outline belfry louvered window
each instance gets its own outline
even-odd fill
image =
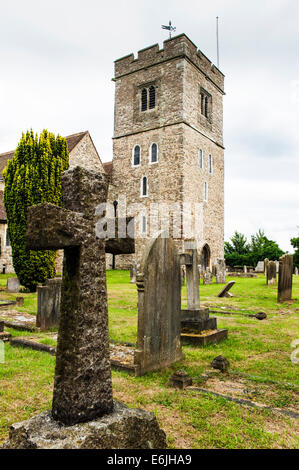
[[[147,95],[148,93],[146,88],[144,88],[143,90],[142,88],[141,97],[141,111],[143,111],[147,110],[147,104],[148,100],[147,99]]]
[[[202,88],[201,87],[200,94],[200,114],[209,119],[211,117],[211,113],[212,99],[211,95]]]
[[[156,87],[152,86],[149,89],[149,109],[151,109],[155,107],[155,88]]]
[[[156,89],[152,84],[150,87],[144,88],[141,91],[141,111],[145,111],[149,109],[154,109],[156,106]]]

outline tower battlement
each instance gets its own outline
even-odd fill
[[[136,59],[133,53],[119,59],[115,60],[115,80],[125,75],[133,73],[162,63],[171,60],[184,57],[191,62],[206,75],[206,77],[210,80],[224,93],[224,75],[196,46],[185,34],[181,34],[163,42],[163,49],[159,49],[159,45],[155,44],[139,51]]]

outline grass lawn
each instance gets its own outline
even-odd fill
[[[210,394],[204,394],[189,390],[179,391],[168,387],[166,383],[175,370],[182,368],[190,374],[196,386],[234,396],[240,396],[272,407],[299,412],[299,365],[291,361],[291,342],[299,337],[299,275],[293,278],[293,301],[281,304],[276,303],[277,287],[266,285],[264,276],[252,279],[235,278],[236,283],[232,290],[233,298],[218,298],[217,294],[223,286],[215,284],[200,287],[201,303],[216,310],[236,310],[236,315],[215,314],[218,318],[218,328],[228,328],[229,335],[226,341],[203,348],[184,346],[185,360],[167,369],[136,378],[123,372],[113,372],[114,397],[131,407],[139,407],[155,413],[161,426],[166,431],[169,448],[299,448],[299,420],[268,410],[247,407]],[[5,363],[0,365],[0,443],[6,438],[11,424],[28,418],[51,406],[55,358],[46,353],[11,347],[5,343]],[[135,284],[130,284],[128,271],[107,271],[109,302],[109,315],[110,335],[112,339],[135,343],[137,332],[137,292]],[[230,361],[231,367],[229,376],[216,375],[203,384],[200,375],[207,370],[212,359],[221,353]],[[13,299],[18,295],[24,295],[25,305],[16,309],[36,315],[36,294],[8,294],[3,290],[8,275],[0,275],[0,299]],[[265,310],[268,319],[261,321],[248,317],[245,313],[253,313]],[[182,306],[186,307],[186,287],[182,288]],[[24,336],[25,332],[10,330],[14,336]]]

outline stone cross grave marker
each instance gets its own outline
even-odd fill
[[[289,300],[291,300],[292,296],[292,285],[293,263],[293,256],[287,254],[280,257],[279,262],[278,288],[278,302],[283,302]]]
[[[62,189],[64,209],[48,203],[39,204],[28,209],[27,230],[27,247],[32,250],[53,250],[64,249],[64,257],[63,278],[53,398],[52,415],[54,419],[68,425],[95,419],[113,410],[113,403],[109,346],[108,316],[106,284],[105,253],[125,254],[134,252],[134,239],[105,239],[97,238],[95,229],[96,221],[95,210],[98,204],[106,202],[108,189],[108,176],[102,173],[77,167],[62,173]]]
[[[269,261],[268,265],[267,266],[266,277],[267,275],[267,284],[270,285],[275,285],[276,283],[276,265],[275,261]]]
[[[235,283],[235,281],[229,281],[223,289],[222,289],[218,295],[218,297],[232,297],[232,295],[229,291]]]
[[[137,344],[134,358],[134,362],[137,367],[136,374],[141,375],[148,371],[161,369],[184,358],[182,351],[180,338],[181,330],[181,281],[179,256],[172,238],[165,238],[161,231],[156,238],[150,241],[146,247],[137,277],[138,303],[138,325]]]
[[[180,262],[181,266],[185,266],[186,278],[187,295],[187,299],[188,309],[192,310],[200,308],[199,285],[200,277],[199,279],[198,260],[198,254],[196,248],[189,248],[191,249],[186,249],[185,253],[180,255]]]
[[[217,259],[216,264],[216,283],[224,284],[226,281],[226,267],[225,260],[223,259]]]

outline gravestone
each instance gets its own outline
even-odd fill
[[[186,248],[186,252],[180,255],[180,263],[185,266],[186,270],[187,284],[187,299],[188,309],[181,311],[181,339],[185,342],[192,342],[196,344],[207,344],[211,342],[216,342],[227,337],[227,330],[217,330],[217,318],[209,316],[209,308],[205,307],[200,307],[199,284],[198,255],[195,242],[190,242],[190,248]],[[207,332],[205,337],[201,336],[203,331]]]
[[[11,293],[18,293],[20,289],[20,282],[18,278],[14,278],[12,277],[7,279],[7,291]]]
[[[117,448],[121,446],[131,448],[165,447],[165,434],[160,429],[153,415],[139,410],[131,410],[119,403],[113,401],[109,344],[105,259],[105,251],[117,254],[128,254],[134,252],[134,240],[128,238],[122,239],[113,238],[109,239],[98,238],[96,231],[96,205],[106,202],[108,187],[108,175],[91,170],[76,167],[62,174],[62,188],[64,209],[48,203],[39,204],[28,209],[27,230],[27,247],[32,250],[51,250],[64,249],[63,279],[53,398],[52,413],[48,412],[11,427],[9,441],[3,445],[7,448]]]
[[[247,266],[245,265],[244,264],[243,272],[246,273],[248,272]]]
[[[209,269],[208,267],[207,269],[203,274],[203,283],[204,285],[208,285],[212,284],[212,274]]]
[[[169,366],[173,363],[181,360],[185,357],[182,352],[180,337],[181,329],[181,281],[179,257],[173,239],[164,237],[164,233],[160,232],[157,237],[149,241],[146,247],[137,277],[138,303],[138,331],[134,362],[137,367],[136,374],[141,375],[148,371],[157,370]]]
[[[58,327],[59,322],[60,308],[61,294],[62,278],[47,279],[44,286],[37,286],[37,313],[36,326],[39,327],[43,330],[47,330],[53,328]]]
[[[232,295],[229,291],[235,283],[235,281],[229,281],[223,289],[222,289],[218,295],[218,297],[232,297]]]
[[[293,256],[287,254],[280,257],[279,262],[278,288],[278,302],[283,302],[289,300],[291,300],[292,296],[292,285],[293,263]]]
[[[266,276],[266,281],[268,284],[267,278],[268,280],[267,276],[267,272],[269,264],[269,259],[267,258],[265,259],[264,260],[264,272]]]
[[[226,267],[225,260],[223,259],[217,259],[216,264],[216,282],[217,284],[221,283],[221,284],[226,282]]]
[[[267,278],[267,284],[270,285],[275,285],[276,283],[276,263],[273,261],[269,261],[268,265],[267,266],[267,270],[266,274]]]
[[[259,261],[257,264],[256,269],[255,267],[255,272],[260,273],[264,273],[264,261]]]
[[[276,264],[276,272],[278,275],[279,271],[279,261],[276,260],[275,262]]]
[[[295,268],[295,275],[298,275],[299,273],[297,265]]]
[[[130,266],[130,283],[136,283],[136,277],[137,269],[136,264],[134,261]]]

